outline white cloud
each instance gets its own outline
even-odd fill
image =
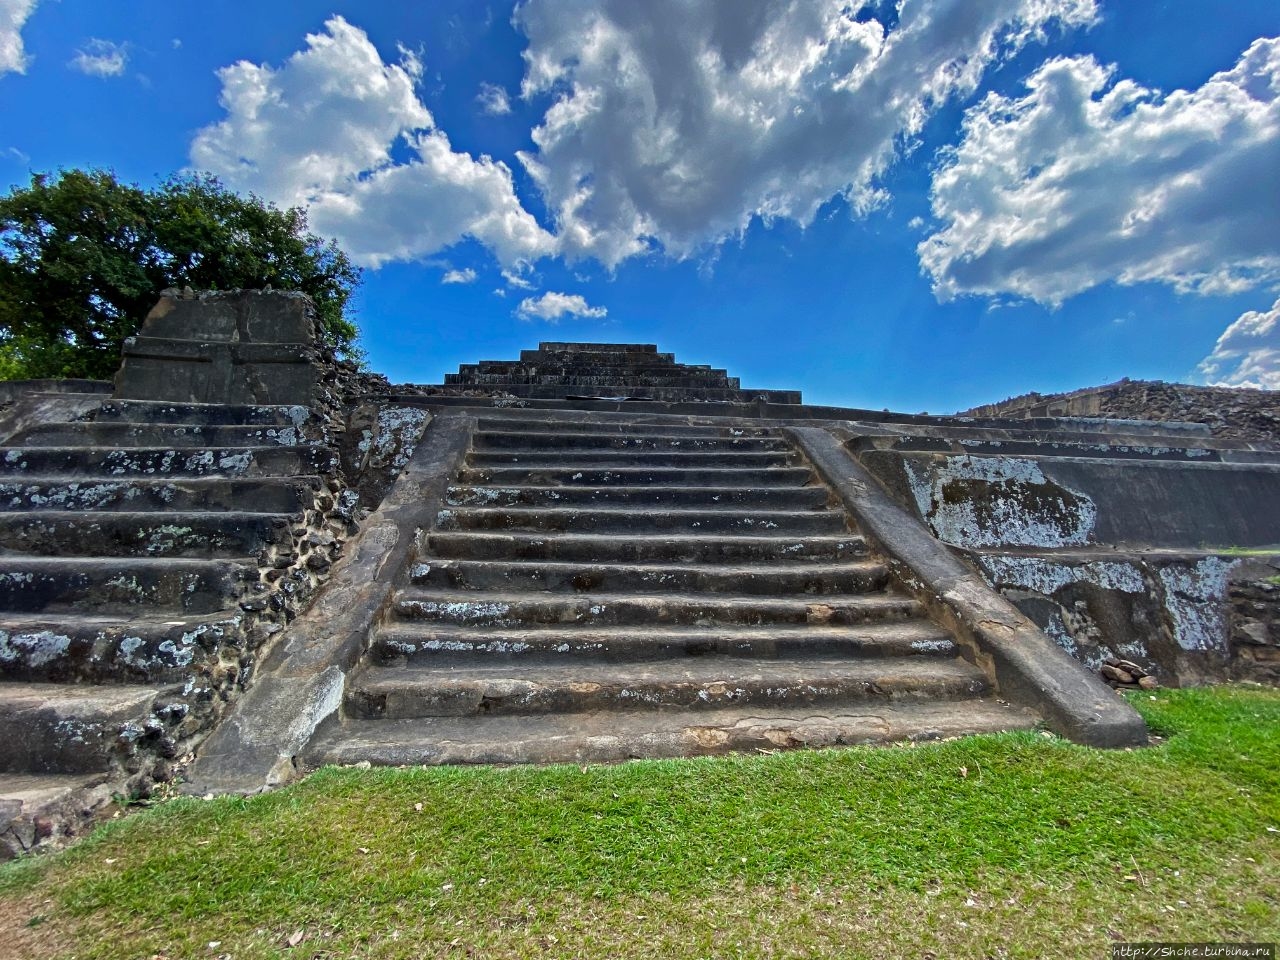
[[[1211,385],[1276,390],[1280,389],[1280,298],[1268,311],[1247,311],[1227,328],[1218,340],[1212,353],[1199,364],[1198,370],[1205,382]]]
[[[973,91],[989,64],[1041,34],[1051,22],[1080,26],[1096,19],[1096,0],[918,0],[893,5],[882,21],[862,15],[883,7],[824,0],[737,0],[731,3],[692,3],[682,0],[530,0],[516,9],[515,22],[529,37],[522,97],[553,96],[553,102],[532,134],[537,150],[519,155],[549,203],[565,254],[595,257],[609,266],[659,245],[678,258],[743,230],[753,218],[788,217],[807,224],[831,197],[842,194],[858,214],[883,201],[876,180],[942,102]]]
[[[127,44],[119,44],[93,37],[76,54],[67,65],[88,75],[105,78],[123,75],[127,66],[128,58]]]
[[[35,8],[37,0],[0,0],[0,75],[10,72],[24,73],[28,61],[20,32]]]
[[[462,269],[450,269],[443,276],[441,282],[446,285],[453,284],[469,284],[474,282],[477,278],[477,274],[475,270],[471,268],[466,268]]]
[[[553,323],[566,314],[576,317],[591,318],[604,318],[607,314],[607,309],[602,307],[591,307],[581,295],[572,295],[556,292],[548,292],[537,298],[526,298],[520,303],[515,312],[517,317],[524,320],[539,319]]]
[[[413,50],[401,43],[397,43],[397,50],[400,55],[399,65],[416,83],[422,80],[425,70],[423,49]]]
[[[1013,294],[1052,304],[1111,279],[1124,285],[1157,280],[1184,292],[1235,292],[1280,278],[1280,191],[1276,187],[1280,158],[1280,39],[1255,41],[1232,69],[1215,75],[1198,89],[1164,95],[1121,78],[1089,57],[1050,60],[1027,79],[1028,95],[1014,99],[991,94],[966,114],[962,139],[933,177],[933,214],[945,226],[918,245],[921,262],[941,300],[961,294]]]
[[[508,269],[502,269],[501,275],[505,283],[510,287],[525,290],[531,290],[535,288],[534,276],[531,265],[526,262],[518,262]]]
[[[555,241],[522,206],[514,191],[511,170],[500,162],[455,151],[414,91],[422,62],[402,49],[403,63],[385,64],[364,31],[335,16],[279,69],[242,61],[219,71],[227,118],[198,132],[189,151],[194,166],[215,173],[234,189],[252,191],[279,204],[309,206],[311,228],[324,235],[335,235],[356,262],[373,267],[392,261],[420,259],[470,236],[488,246],[505,266],[554,252]],[[394,161],[390,150],[402,140],[414,156],[406,162]]]
[[[505,115],[511,113],[511,106],[507,92],[503,87],[489,83],[481,82],[480,91],[476,98],[484,113],[495,116]]]

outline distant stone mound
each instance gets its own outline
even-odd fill
[[[1095,417],[1169,422],[1176,421],[1207,424],[1215,437],[1245,440],[1280,441],[1280,391],[1199,386],[1158,381],[1137,381],[1126,378],[1114,383],[1065,393],[1045,395],[1033,392],[996,403],[978,406],[962,412],[958,416],[1014,418],[1057,417]]]
[[[620,344],[565,342],[541,342],[537,350],[522,350],[519,360],[486,360],[460,366],[458,373],[445,375],[445,384],[426,388],[427,392],[462,393],[466,395],[492,394],[531,399],[557,399],[593,397],[683,402],[700,401],[745,403],[760,400],[771,403],[800,404],[800,391],[743,389],[737,377],[729,377],[726,370],[675,362],[673,353],[658,353],[655,344]]]

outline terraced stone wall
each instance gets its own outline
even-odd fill
[[[958,416],[983,417],[1095,417],[1157,421],[1175,421],[1206,424],[1217,437],[1249,440],[1280,441],[1280,391],[1211,387],[1153,381],[1134,381],[1125,379],[1115,383],[1061,394],[1043,395],[1035,392],[966,410]]]
[[[1280,470],[1276,453],[1237,444],[1217,447],[1206,432],[1198,441],[1149,438],[1140,444],[1123,438],[1109,446],[1042,438],[1036,441],[971,440],[950,451],[943,439],[913,438],[898,445],[866,443],[857,454],[904,506],[914,511],[938,538],[958,550],[1001,592],[1067,651],[1095,672],[1109,659],[1130,660],[1168,686],[1238,678],[1275,681],[1279,589],[1270,583],[1280,558],[1269,550],[1280,541]]]
[[[308,341],[256,351],[241,338],[262,328],[258,320],[284,312],[298,336],[315,334],[310,302],[288,295],[233,292],[201,297],[166,296],[162,337],[134,345],[116,385],[92,382],[5,384],[0,396],[0,530],[5,540],[0,641],[0,723],[22,730],[25,741],[0,745],[0,770],[40,785],[32,795],[51,796],[71,779],[77,783],[67,799],[0,808],[0,859],[57,835],[73,833],[112,795],[145,795],[159,782],[171,780],[242,692],[275,639],[309,604],[346,551],[349,540],[409,459],[428,419],[428,412],[378,398],[388,385]],[[84,730],[84,750],[56,732],[69,724]],[[277,392],[272,370],[297,367],[301,356],[307,371],[292,369]],[[214,370],[230,377],[226,393],[211,391]],[[213,359],[200,360],[207,345],[190,337],[213,335]]]

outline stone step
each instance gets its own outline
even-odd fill
[[[725,706],[757,705],[772,710],[873,702],[944,700],[983,696],[991,689],[986,675],[965,661],[914,657],[861,660],[761,660],[713,655],[703,657],[619,664],[591,663],[449,667],[369,667],[348,680],[344,703],[348,716],[369,719],[400,719],[431,716],[477,716],[588,712],[598,710],[639,710],[678,709],[702,712]]]
[[[0,771],[11,773],[60,774],[88,773],[107,769],[115,758],[127,749],[128,740],[140,737],[160,690],[149,686],[87,686],[0,681]]]
[[[835,510],[784,511],[770,510],[652,509],[640,513],[625,509],[541,509],[456,507],[443,509],[437,514],[437,527],[442,530],[495,530],[518,529],[554,532],[614,532],[622,534],[673,532],[735,533],[792,536],[845,532],[848,523],[843,512]]]
[[[138,683],[183,681],[190,678],[194,663],[203,656],[240,639],[243,617],[238,608],[211,614],[192,615],[168,613],[159,616],[139,617],[136,610],[125,616],[110,617],[73,611],[63,615],[7,613],[0,616],[0,678],[36,682]]]
[[[293,518],[285,514],[219,511],[213,512],[161,511],[143,512],[99,512],[41,510],[0,512],[0,550],[43,556],[142,557],[255,557],[271,546],[291,550]]]
[[[305,441],[298,429],[291,425],[209,425],[79,421],[38,424],[24,431],[10,441],[13,445],[27,447],[54,447],[77,446],[100,447],[144,447],[165,446],[182,448],[211,447],[295,446]]]
[[[546,374],[526,372],[445,374],[444,384],[484,387],[530,386],[557,385],[592,389],[617,385],[641,388],[661,389],[666,388],[739,390],[740,386],[739,378],[698,373],[688,374],[675,370],[660,374],[641,374],[637,371],[606,374],[598,374],[585,370],[579,373],[560,374],[550,373]]]
[[[617,342],[552,341],[540,341],[538,347],[538,352],[557,352],[572,353],[597,351],[629,354],[644,353],[655,353],[657,349],[656,344],[635,342],[621,343]]]
[[[516,376],[551,376],[563,378],[583,375],[614,378],[626,381],[631,379],[659,376],[705,377],[718,379],[722,382],[729,376],[726,368],[713,368],[708,365],[668,364],[641,361],[619,363],[611,358],[608,363],[556,362],[484,361],[474,364],[461,364],[456,375],[458,379],[450,382],[469,382],[469,378],[479,375]]]
[[[522,464],[525,469],[571,466],[576,472],[621,467],[685,467],[690,469],[727,468],[762,470],[775,467],[797,466],[803,461],[795,451],[759,453],[729,450],[711,452],[673,449],[665,451],[630,449],[587,453],[580,450],[550,451],[473,451],[467,455],[467,466],[472,467],[491,467]]]
[[[12,478],[21,475],[48,477],[69,475],[80,481],[93,474],[109,477],[140,476],[202,476],[215,475],[241,477],[327,475],[337,469],[337,458],[329,448],[319,445],[280,446],[279,445],[238,448],[185,448],[163,447],[123,449],[106,447],[0,447],[0,476]]]
[[[53,477],[30,477],[17,480],[0,480],[0,511],[42,510],[119,511],[171,510],[178,511],[233,510],[247,505],[266,513],[296,514],[310,505],[322,487],[319,477],[236,479],[218,477],[158,479],[139,477],[124,480],[112,480],[97,478],[73,480]]]
[[[569,369],[583,369],[593,366],[626,369],[638,368],[677,369],[687,368],[706,370],[711,368],[707,365],[676,363],[673,354],[652,352],[647,354],[602,351],[542,353],[538,351],[522,351],[520,359],[483,359],[474,364],[461,364],[458,370],[466,372],[475,368],[516,369],[534,367],[561,367]]]
[[[1274,444],[1189,434],[1185,431],[1156,431],[1153,423],[1141,433],[1136,425],[1128,433],[1114,425],[1105,432],[1092,423],[1078,424],[1063,423],[1054,429],[1011,427],[1006,422],[998,426],[962,424],[958,425],[933,425],[926,431],[905,431],[907,444],[923,441],[957,442],[982,441],[988,442],[1007,441],[1047,442],[1060,441],[1073,444],[1106,445],[1142,448],[1171,447],[1190,450],[1276,449]],[[897,441],[881,438],[862,438],[850,444],[852,449],[892,449]],[[1125,422],[1113,421],[1113,425]]]
[[[522,351],[519,359],[514,361],[479,361],[485,365],[493,365],[492,369],[518,371],[528,369],[550,369],[563,368],[573,370],[612,369],[620,371],[623,375],[639,369],[652,369],[670,371],[677,371],[690,366],[676,361],[673,353],[656,353],[645,355],[633,355],[603,352],[564,353],[560,352],[543,354],[535,351]]]
[[[49,837],[57,824],[79,821],[86,809],[96,804],[95,792],[100,795],[109,790],[110,772],[105,770],[86,774],[51,774],[7,773],[0,779],[0,862],[32,852],[38,844]]]
[[[433,559],[415,564],[410,570],[410,582],[427,588],[452,590],[580,593],[588,591],[603,591],[611,593],[732,593],[755,596],[852,594],[883,590],[889,578],[885,565],[873,561],[833,564],[793,564],[781,567],[771,565],[635,564],[574,563],[570,562]]]
[[[717,507],[750,507],[764,509],[824,509],[828,504],[829,491],[821,486],[773,487],[652,486],[612,486],[596,487],[574,486],[455,486],[447,488],[446,503],[455,506],[508,507],[513,506],[564,507],[628,505],[634,509],[665,505]]]
[[[815,477],[808,466],[758,468],[714,467],[682,467],[620,466],[587,468],[567,458],[562,464],[549,466],[466,466],[459,472],[458,481],[464,485],[486,485],[516,486],[539,485],[600,487],[653,486],[687,486],[694,485],[728,489],[798,488],[810,483]]]
[[[580,451],[582,457],[589,458],[598,452],[628,451],[715,452],[788,453],[793,449],[785,439],[775,437],[704,437],[618,434],[491,432],[477,431],[472,438],[472,451],[507,451],[529,453],[566,450]]]
[[[445,558],[620,563],[636,562],[769,563],[780,565],[818,561],[846,561],[860,559],[868,555],[866,541],[854,532],[838,536],[780,537],[717,535],[618,536],[585,534],[562,534],[552,537],[534,533],[514,532],[433,531],[425,537],[424,545],[427,555]]]
[[[906,596],[885,592],[839,597],[810,598],[672,594],[652,595],[597,593],[586,595],[533,594],[407,589],[397,592],[393,611],[402,619],[478,627],[505,627],[559,624],[610,626],[729,624],[768,625],[793,624],[844,625],[912,619],[922,616],[921,604]]]
[[[310,418],[310,412],[306,406],[245,405],[111,399],[105,401],[93,414],[93,420],[103,422],[185,424],[196,425],[252,425],[302,428]]]
[[[143,608],[167,608],[192,614],[219,611],[235,605],[243,594],[246,583],[257,577],[257,565],[250,561],[218,560],[59,557],[33,557],[0,555],[0,610],[18,613],[33,613],[43,611],[74,612],[90,607],[98,614],[127,613]]]
[[[641,349],[613,349],[625,345],[602,344],[594,345],[577,344],[573,345],[552,345],[534,350],[521,350],[520,362],[592,363],[592,362],[621,364],[630,362],[667,364],[675,362],[673,352],[658,352],[653,344],[635,345]]]
[[[637,661],[719,654],[752,658],[957,656],[958,649],[948,633],[926,619],[836,627],[801,625],[765,626],[620,626],[607,628],[552,625],[539,629],[482,629],[390,621],[375,634],[371,650],[373,660],[386,665],[398,662],[461,663],[495,659],[562,661],[572,660]]]
[[[544,341],[539,343],[538,353],[568,353],[599,352],[628,354],[656,354],[656,344],[648,343],[583,342],[572,341]]]
[[[597,398],[623,398],[672,402],[748,403],[760,400],[768,403],[799,404],[802,400],[800,391],[770,390],[749,388],[731,389],[696,387],[655,387],[637,386],[623,383],[590,387],[558,384],[506,384],[481,387],[472,385],[470,389],[528,399],[563,399],[576,397]],[[469,389],[466,384],[448,385],[460,390]]]
[[[482,416],[477,422],[477,430],[483,432],[512,432],[528,434],[589,434],[639,436],[652,435],[672,437],[775,437],[779,435],[776,429],[749,425],[741,426],[701,425],[670,422],[650,422],[619,418],[590,421],[519,419],[505,419]]]
[[[1158,461],[1187,461],[1195,463],[1280,463],[1280,450],[1234,448],[1223,445],[1188,446],[1172,445],[1164,438],[1153,438],[1145,444],[1080,441],[1065,438],[1024,440],[1006,439],[959,439],[914,437],[895,442],[892,449],[904,452],[940,452],[980,457],[1065,458]]]
[[[754,705],[696,712],[617,712],[500,716],[332,721],[319,731],[301,759],[305,769],[366,762],[381,766],[462,764],[605,763],[637,758],[664,758],[848,745],[937,740],[968,735],[1032,729],[1041,719],[1031,711],[989,699],[914,702],[882,699],[820,710],[797,708],[775,712]]]

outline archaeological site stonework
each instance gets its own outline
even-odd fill
[[[0,384],[0,857],[80,833],[116,800],[162,792],[251,793],[286,783],[323,764],[579,763],[737,751],[889,742],[1038,727],[1102,748],[1145,744],[1146,727],[1113,687],[1279,679],[1280,463],[1273,394],[1125,383],[1057,398],[1030,396],[951,418],[812,406],[794,389],[746,388],[726,370],[680,362],[653,344],[544,343],[514,359],[469,363],[437,385],[395,385],[338,361],[322,347],[310,301],[287,292],[166,293],[125,349],[117,380]]]

